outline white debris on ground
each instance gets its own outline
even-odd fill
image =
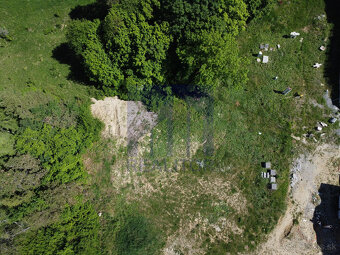
[[[323,64],[317,63],[316,63],[312,66],[315,68],[320,68],[322,65]]]
[[[324,46],[320,46],[320,48],[318,48],[322,51],[325,51],[326,49],[326,47]]]
[[[329,126],[325,123],[320,121],[319,123],[322,127],[326,127]]]
[[[327,89],[324,94],[323,97],[325,99],[327,107],[335,112],[339,111],[339,108],[337,106],[333,105],[332,99],[330,97],[328,89]]]
[[[297,38],[295,37],[300,36],[300,33],[296,32],[291,32],[290,34],[291,38]]]
[[[340,136],[340,129],[336,129],[338,130],[335,130],[335,134],[339,136]]]
[[[326,15],[324,14],[322,14],[318,16],[315,18],[319,20],[324,20],[326,17]]]
[[[269,57],[267,56],[263,56],[263,63],[268,63],[269,61]]]
[[[300,177],[300,173],[302,166],[303,161],[304,163],[305,158],[301,157],[294,162],[290,172],[291,176],[290,180],[290,184],[291,188],[295,188],[294,187],[298,181],[302,178]]]

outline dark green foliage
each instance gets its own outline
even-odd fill
[[[124,83],[124,87],[130,95],[139,95],[141,91],[148,92],[151,90],[153,84],[160,86],[165,83],[162,67],[163,62],[166,57],[166,53],[171,39],[165,34],[168,30],[166,23],[151,25],[147,22],[147,18],[142,13],[127,11],[116,4],[105,19],[102,26],[103,32],[102,36],[105,46],[106,51],[113,64],[121,69],[123,79],[119,83]]]
[[[244,73],[239,70],[238,52],[232,38],[245,28],[248,17],[247,5],[241,0],[200,1],[196,0],[185,1],[181,0],[172,1],[164,0],[160,1],[156,0],[143,1],[139,0],[128,0],[119,3],[115,1],[100,1],[101,5],[112,7],[103,21],[76,20],[68,29],[67,39],[70,46],[81,61],[89,79],[101,85],[106,93],[118,95],[123,99],[142,100],[150,106],[172,94],[171,84],[188,84],[183,87],[175,89],[175,93],[204,93],[219,86],[240,84],[246,81]],[[213,63],[214,58],[218,58],[216,63]],[[211,43],[215,47],[209,49]]]
[[[64,183],[83,178],[85,174],[81,160],[81,154],[87,147],[91,145],[94,140],[98,139],[99,132],[101,125],[98,120],[93,119],[89,112],[83,109],[83,113],[79,117],[77,128],[73,127],[65,128],[54,128],[50,125],[44,124],[42,128],[38,130],[34,130],[30,128],[25,129],[23,133],[17,136],[16,148],[21,153],[30,153],[31,155],[40,159],[42,166],[48,170],[45,180],[49,182],[55,181],[60,183]]]
[[[271,0],[244,0],[244,1],[247,5],[248,10],[251,16],[251,17],[255,17],[260,10],[269,4],[270,3],[275,1]]]
[[[1,188],[0,193],[0,205],[7,207],[16,207],[24,203],[29,202],[34,195],[34,190],[39,187],[41,179],[42,179],[46,172],[44,170],[32,172],[28,171],[18,170],[11,170],[4,171],[6,170],[0,170],[0,184]]]
[[[106,227],[106,232],[104,235],[104,240],[108,243],[112,242],[113,244],[111,248],[114,255],[150,255],[155,254],[160,247],[159,235],[154,228],[151,221],[141,214],[136,206],[128,205],[123,205],[122,207],[118,207],[114,217],[108,221],[108,225]],[[111,247],[110,243],[107,247]]]
[[[0,130],[11,131],[9,132],[14,132],[18,129],[18,125],[16,119],[15,120],[12,116],[5,114],[5,113],[3,108],[0,108]]]
[[[40,164],[39,160],[38,160],[30,155],[31,154],[25,154],[27,155],[22,155],[11,158],[4,164],[4,167],[8,169],[14,170],[27,171],[32,172],[36,172],[40,170]]]
[[[195,84],[189,89],[207,93],[218,86],[227,87],[237,87],[245,84],[247,80],[247,71],[241,68],[242,60],[238,55],[238,48],[234,39],[229,35],[223,35],[219,32],[213,31],[214,32],[204,31],[203,33],[199,34],[192,33],[188,34],[187,43],[185,46],[177,49],[178,56],[181,63],[184,68],[179,73],[180,78],[184,84]]]
[[[172,33],[178,38],[185,37],[186,32],[191,32],[198,33],[202,30],[216,30],[220,32],[236,35],[245,28],[246,22],[248,16],[247,7],[243,0],[219,0],[215,1],[205,0],[161,0],[162,8],[159,16],[165,16],[165,18],[170,24]]]
[[[150,25],[146,19],[151,17],[151,6],[147,3],[136,1],[136,5],[114,5],[102,23],[97,20],[93,21],[77,21],[73,22],[68,31],[67,36],[69,44],[76,54],[81,60],[90,80],[98,83],[105,87],[112,88],[111,92],[115,93],[119,92],[123,97],[128,94],[132,97],[138,98],[142,91],[150,92],[153,84],[160,84],[164,83],[162,64],[166,57],[166,52],[169,46],[170,38],[164,33],[168,30],[166,24],[160,24]],[[143,13],[137,12],[139,7],[144,11]],[[136,8],[137,10],[130,10],[130,8]]]
[[[97,34],[97,31],[100,24],[99,20],[91,21],[82,21],[76,20],[69,28],[67,35],[70,47],[74,50],[75,54],[79,57],[82,62],[85,69],[87,75],[91,81],[97,82],[105,86],[113,87],[114,89],[118,89],[119,84],[118,81],[122,80],[122,75],[119,71],[118,67],[113,65],[110,60],[106,54]]]
[[[46,227],[41,228],[36,231],[31,232],[21,237],[19,245],[21,246],[20,253],[25,255],[34,254],[87,254],[91,255],[100,254],[99,237],[99,218],[92,205],[88,202],[84,203],[80,201],[75,206],[68,206],[67,205],[58,222]]]

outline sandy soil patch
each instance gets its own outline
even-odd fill
[[[267,241],[262,245],[258,249],[254,254],[277,255],[303,255],[322,254],[321,250],[317,243],[316,234],[314,230],[312,221],[315,208],[317,206],[316,202],[319,188],[321,183],[325,183],[338,185],[338,168],[333,163],[335,160],[340,158],[340,147],[326,144],[318,147],[314,153],[299,156],[295,161],[291,170],[293,176],[287,210],[286,212],[270,235]],[[298,224],[293,224],[293,219],[300,215]]]
[[[95,117],[102,121],[105,125],[102,135],[107,138],[116,138],[119,144],[127,145],[129,143],[136,143],[145,135],[150,132],[152,128],[156,125],[157,118],[157,114],[152,112],[148,112],[141,102],[129,101],[125,101],[121,100],[116,97],[107,97],[103,100],[97,100],[93,98],[91,99],[93,103],[91,106],[91,111],[94,117]]]

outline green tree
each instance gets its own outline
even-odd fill
[[[185,37],[186,32],[198,32],[202,30],[216,30],[233,35],[237,35],[239,31],[245,29],[246,21],[249,15],[247,10],[247,6],[243,0],[218,0],[214,1],[206,0],[161,0],[161,6],[162,6],[159,18],[163,19],[163,15],[170,25],[172,33],[178,38]]]
[[[46,177],[48,181],[56,181],[64,183],[73,180],[78,179],[84,176],[80,155],[81,144],[83,139],[81,131],[80,133],[73,127],[65,129],[53,129],[50,125],[46,125],[39,131],[28,128],[17,138],[17,148],[20,153],[28,153],[40,159],[44,168],[48,170]]]
[[[99,237],[99,230],[100,226],[99,222],[99,218],[92,205],[88,202],[79,201],[78,203],[72,206],[67,205],[58,222],[31,232],[26,234],[18,240],[20,243],[20,254],[30,255],[31,254],[58,254],[62,255],[79,254],[93,255],[100,254]]]
[[[211,93],[213,89],[219,86],[232,87],[243,85],[247,80],[247,71],[241,68],[242,60],[238,55],[238,47],[233,37],[227,34],[223,36],[220,32],[214,31],[203,31],[199,34],[195,33],[188,34],[188,43],[182,47],[177,47],[177,53],[181,62],[181,64],[184,68],[179,74],[186,84],[191,84],[191,91],[196,90],[205,93]]]
[[[74,21],[68,30],[67,37],[69,44],[77,56],[81,59],[90,79],[100,84],[104,87],[111,89],[111,92],[118,93],[122,96],[138,97],[142,91],[150,91],[155,83],[160,86],[165,82],[162,68],[170,43],[170,39],[166,32],[168,28],[166,23],[156,24],[151,24],[147,21],[152,17],[152,5],[158,3],[155,1],[129,1],[122,4],[114,4],[105,19],[101,23],[99,20],[91,21]]]
[[[37,172],[8,170],[0,170],[0,184],[1,188],[0,193],[0,205],[7,207],[16,207],[24,203],[29,202],[34,195],[35,189],[39,187],[41,179],[45,175],[46,171],[42,170]]]

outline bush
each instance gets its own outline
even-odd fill
[[[155,229],[149,219],[141,214],[136,206],[124,205],[117,209],[115,216],[109,220],[104,233],[104,239],[107,244],[106,247],[110,249],[111,252],[116,255],[150,255],[155,254],[160,249],[161,245],[159,238],[159,233],[156,233]],[[123,203],[118,202],[119,206]],[[112,241],[113,245],[110,245]]]
[[[145,102],[150,106],[155,104],[154,96],[157,101],[172,94],[170,84],[185,84],[181,92],[197,93],[204,92],[224,81],[231,82],[239,71],[239,61],[235,44],[231,39],[245,28],[248,13],[246,4],[241,0],[211,2],[207,0],[201,1],[188,1],[180,0],[172,1],[164,0],[160,1],[156,0],[145,1],[137,0],[129,0],[118,3],[103,1],[101,3],[112,7],[103,21],[78,20],[72,23],[67,32],[67,39],[70,46],[81,61],[89,79],[101,85],[104,91],[111,95],[119,95],[122,99],[141,100]],[[243,71],[234,83],[240,84],[239,78],[245,80]],[[219,61],[214,63],[215,58]]]
[[[46,227],[44,227],[26,234],[18,240],[21,247],[20,250],[20,254],[26,254],[24,255],[35,254],[91,254],[95,255],[100,254],[100,249],[99,228],[100,230],[99,218],[93,207],[89,202],[83,203],[80,200],[75,206],[66,206],[58,222]]]
[[[66,183],[74,180],[83,178],[86,173],[85,173],[81,159],[81,153],[99,138],[99,132],[102,126],[100,122],[96,120],[90,115],[89,111],[84,109],[78,117],[78,123],[77,127],[61,128],[53,127],[45,123],[42,128],[38,130],[34,130],[30,128],[26,128],[22,133],[17,136],[16,149],[21,153],[28,153],[40,160],[43,167],[48,170],[45,181],[49,182]]]

